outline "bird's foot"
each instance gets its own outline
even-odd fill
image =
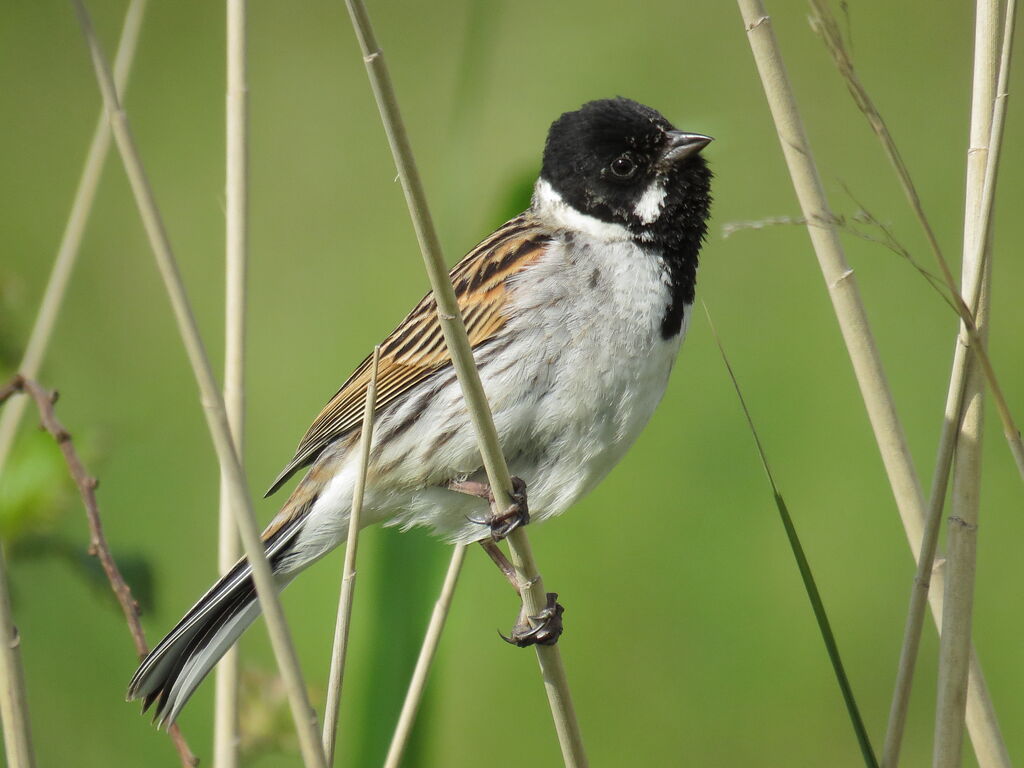
[[[527,501],[526,484],[521,478],[513,476],[511,480],[512,484],[511,502],[505,510],[496,510],[493,492],[489,484],[475,481],[450,481],[447,487],[451,490],[476,496],[487,500],[491,506],[491,514],[485,519],[470,518],[471,522],[489,526],[492,540],[497,541],[503,540],[516,529],[529,523],[530,517]]]
[[[499,633],[506,642],[524,648],[534,644],[545,645],[553,645],[557,642],[563,631],[562,615],[564,611],[563,606],[557,602],[557,593],[547,593],[547,604],[537,615],[524,617],[521,613],[519,620],[512,630],[509,637]]]

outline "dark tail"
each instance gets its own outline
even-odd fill
[[[143,712],[155,705],[154,720],[160,728],[172,724],[189,698],[212,668],[259,615],[260,610],[248,562],[244,558],[202,597],[144,659],[130,682],[127,695],[128,700],[143,699]],[[279,565],[302,526],[300,518],[274,532],[266,544],[272,566]]]

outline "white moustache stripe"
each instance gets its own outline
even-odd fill
[[[641,222],[648,225],[654,222],[659,216],[664,205],[667,192],[663,182],[659,180],[655,180],[650,184],[641,197],[634,209],[634,213]]]
[[[570,230],[582,233],[604,242],[628,241],[632,239],[631,233],[622,225],[603,221],[579,211],[567,203],[548,181],[538,178],[534,191],[532,206],[537,215],[557,228]]]

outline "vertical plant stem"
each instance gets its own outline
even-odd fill
[[[926,518],[924,499],[910,456],[853,274],[846,260],[802,124],[770,19],[761,0],[738,0],[747,35],[793,182],[839,323],[915,561],[920,557]],[[984,717],[980,713],[993,711],[978,662],[972,651],[968,718],[977,756],[1006,750],[994,718]],[[936,588],[928,592],[937,624],[941,620],[943,579],[941,571],[931,575]]]
[[[9,768],[35,768],[35,759],[29,717],[26,688],[20,652],[20,637],[13,621],[9,595],[7,571],[2,545],[0,545],[0,672],[2,676],[0,683],[0,715],[2,719],[6,758]]]
[[[38,374],[66,294],[66,289],[80,250],[82,239],[109,150],[111,138],[110,125],[102,111],[96,125],[63,234],[35,321],[18,370],[26,377],[33,378]],[[0,540],[0,679],[4,680],[0,694],[0,710],[8,765],[12,768],[31,768],[34,762],[18,637],[11,612],[2,542]],[[114,65],[114,80],[119,93],[125,92],[147,0],[132,0],[127,9]],[[19,426],[28,402],[27,396],[13,397],[0,412],[0,483]]]
[[[934,768],[956,768],[961,760],[968,680],[980,487],[984,376],[975,358],[968,358],[964,409],[957,440],[951,499],[952,512],[948,536],[947,571],[940,649],[933,761]],[[974,71],[969,152],[967,156],[967,183],[964,226],[963,294],[974,295],[975,259],[983,257],[984,249],[979,243],[987,238],[981,218],[989,144],[991,137],[997,75],[999,32],[999,0],[977,0],[976,12]],[[982,272],[980,302],[972,310],[984,344],[989,311],[990,263]],[[966,325],[962,323],[960,341],[965,346],[971,344]]]
[[[428,626],[386,758],[384,768],[399,768],[410,737],[417,713],[425,691],[427,678],[450,608],[466,553],[466,545],[457,544],[453,549],[452,555],[440,593],[431,615]]]
[[[111,138],[110,122],[102,110],[97,122],[58,250],[18,372],[29,379],[37,377],[65,297],[66,289],[76,261],[110,146]],[[124,93],[137,46],[139,34],[147,0],[132,0],[127,10],[114,64],[114,81],[118,93]],[[28,400],[23,395],[12,398],[0,414],[0,473],[1,477]]]
[[[360,465],[353,492],[342,578],[325,708],[323,731],[323,748],[328,766],[333,766],[341,697],[347,653],[356,577],[356,559],[367,475],[373,434],[380,349],[379,344],[374,350],[370,378],[365,401],[360,440]]]
[[[248,246],[248,93],[246,79],[246,26],[247,0],[226,0],[227,17],[226,170],[226,271],[224,400],[235,451],[240,463],[244,468],[246,307]],[[216,666],[214,741],[214,768],[237,768],[239,760],[238,705],[240,664],[238,646],[234,645]],[[231,505],[239,503],[232,495],[229,481],[222,470],[218,524],[218,570],[223,575],[232,567],[240,555],[240,547]]]
[[[894,768],[898,763],[932,570],[941,524],[943,506],[964,398],[969,347],[961,342],[962,330],[956,339],[951,374],[930,497],[924,536],[913,587],[883,751],[883,767]],[[976,253],[988,241],[1006,110],[1016,4],[1016,0],[1007,0],[998,84],[986,165],[978,228],[982,235],[974,245]],[[998,731],[998,723],[987,696],[978,701],[977,684],[968,688],[967,721],[970,732]],[[993,743],[975,739],[975,747],[980,765],[1008,768],[1010,761],[1001,738]],[[979,306],[983,270],[988,251],[982,250],[972,259],[973,273],[970,281],[964,280],[964,287],[973,284],[974,290],[966,294],[970,312]],[[927,232],[931,232],[907,172],[899,174],[919,219]],[[972,657],[970,679],[984,685],[977,659]],[[1011,448],[1019,443],[1020,435],[1006,434]]]
[[[496,504],[502,509],[509,505],[510,476],[502,453],[489,408],[474,361],[463,321],[447,271],[429,209],[383,54],[378,45],[364,3],[360,0],[345,0],[356,33],[373,90],[399,174],[437,306],[440,325],[477,434],[483,462]],[[582,740],[560,651],[557,645],[536,645],[536,650],[565,764],[571,768],[587,764]],[[524,529],[519,527],[508,538],[512,564],[515,568],[527,616],[537,615],[545,605],[546,593]]]
[[[264,613],[273,648],[289,698],[305,766],[324,768],[324,758],[316,726],[316,716],[309,704],[299,665],[280,603],[274,578],[267,560],[249,495],[246,477],[235,452],[222,396],[215,379],[156,203],[133,139],[126,116],[119,103],[107,63],[101,51],[83,0],[73,1],[91,56],[114,136],[148,237],[168,293],[183,342],[196,378],[207,422],[221,467],[228,477],[232,495],[240,503],[232,505],[246,555],[251,565],[258,598]]]

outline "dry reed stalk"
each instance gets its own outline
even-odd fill
[[[964,408],[957,439],[951,498],[952,513],[948,536],[947,571],[940,643],[933,762],[934,768],[956,768],[961,760],[969,665],[980,485],[984,378],[976,359],[968,358]],[[975,324],[984,344],[988,321],[991,262],[982,270],[981,285],[973,284],[976,266],[973,260],[984,256],[984,245],[978,246],[990,236],[982,227],[981,214],[998,74],[999,44],[999,0],[979,0],[976,4],[975,46],[969,152],[967,156],[967,181],[964,226],[963,289],[969,295],[980,289],[980,302],[973,308]],[[965,337],[968,324],[962,322],[960,340],[965,346],[973,340]]]
[[[364,61],[399,174],[436,303],[440,325],[478,438],[483,462],[496,504],[503,509],[509,505],[510,476],[502,453],[489,408],[473,359],[471,349],[442,253],[383,54],[378,45],[364,3],[359,0],[345,0],[362,52]],[[557,645],[535,645],[565,765],[573,768],[588,765],[560,651]],[[516,572],[520,594],[528,616],[538,615],[546,603],[546,593],[524,529],[518,527],[508,538],[510,558]]]
[[[35,768],[35,757],[30,725],[26,686],[20,654],[21,639],[13,620],[9,594],[5,557],[0,544],[0,672],[2,676],[0,687],[0,715],[2,719],[6,759],[9,768]]]
[[[246,284],[248,253],[248,94],[246,80],[246,0],[226,0],[226,47],[227,88],[226,99],[226,237],[225,364],[223,396],[235,451],[240,463],[244,468],[245,389]],[[214,768],[236,768],[239,761],[239,653],[237,645],[228,650],[215,668]],[[227,573],[240,556],[240,545],[231,508],[232,498],[230,485],[222,470],[218,524],[218,568],[221,575]]]
[[[108,63],[102,53],[83,0],[74,0],[74,6],[87,42],[116,143],[148,238],[166,287],[182,340],[196,378],[208,426],[221,467],[229,481],[232,495],[240,503],[232,505],[246,555],[251,565],[258,598],[262,607],[274,652],[288,695],[305,766],[324,768],[325,764],[316,725],[316,715],[309,702],[290,634],[280,603],[275,581],[265,554],[249,494],[245,475],[236,455],[223,400],[203,345],[166,231],[133,139],[126,115],[119,102],[111,77]]]
[[[348,525],[348,532],[327,692],[322,739],[327,766],[333,766],[341,697],[347,653],[356,577],[356,559],[367,473],[369,464],[373,434],[380,349],[379,345],[374,348],[370,380],[366,394],[360,439],[360,465],[353,491],[353,499]]]
[[[981,363],[991,386],[1006,438],[1020,470],[1024,456],[1019,432],[1014,424],[987,355],[974,327],[972,307],[977,307],[982,283],[979,276],[988,256],[984,251],[976,254],[972,279],[963,285],[975,285],[964,300],[953,278],[923,207],[908,169],[884,120],[857,75],[837,24],[826,2],[812,0],[812,26],[822,38],[858,107],[865,116],[891,162],[906,196],[939,265],[952,299],[949,304],[961,317],[964,326],[956,344],[934,471],[924,532],[911,596],[883,751],[882,765],[891,768],[897,765],[914,673],[951,465],[963,405],[969,346],[980,353]],[[1006,8],[999,78],[978,225],[979,231],[987,233],[990,227],[992,206],[1005,114],[1016,1],[1009,0]],[[976,659],[972,663],[971,680],[977,680],[981,696],[969,691],[968,728],[999,731]],[[975,750],[990,755],[982,761],[984,765],[1001,766],[1009,765],[1000,739],[991,743],[976,741]],[[979,247],[986,242],[986,238],[978,239]]]
[[[761,0],[738,0],[751,48],[805,219],[809,222],[808,230],[822,269],[901,517],[915,560],[919,561],[926,519],[924,500],[883,370],[851,269],[847,264],[810,150],[769,17]],[[972,650],[967,716],[977,756],[1005,751],[979,664]],[[942,614],[942,574],[939,570],[930,576],[939,588],[928,593],[937,624]]]
[[[466,545],[459,544],[454,546],[452,555],[439,596],[435,604],[402,707],[384,764],[384,768],[399,768],[412,731],[416,716],[426,688],[427,677],[436,652],[452,601],[467,549]]]
[[[97,122],[50,276],[18,370],[30,378],[37,377],[64,299],[67,285],[74,267],[110,146],[111,132],[105,113],[101,112]],[[34,760],[27,711],[25,707],[24,677],[7,588],[6,565],[0,541],[0,678],[8,682],[0,693],[0,718],[3,724],[7,760],[11,768],[31,766]],[[127,9],[114,65],[114,78],[118,92],[125,92],[147,0],[132,0]],[[14,397],[0,413],[0,481],[28,401],[27,397]]]

